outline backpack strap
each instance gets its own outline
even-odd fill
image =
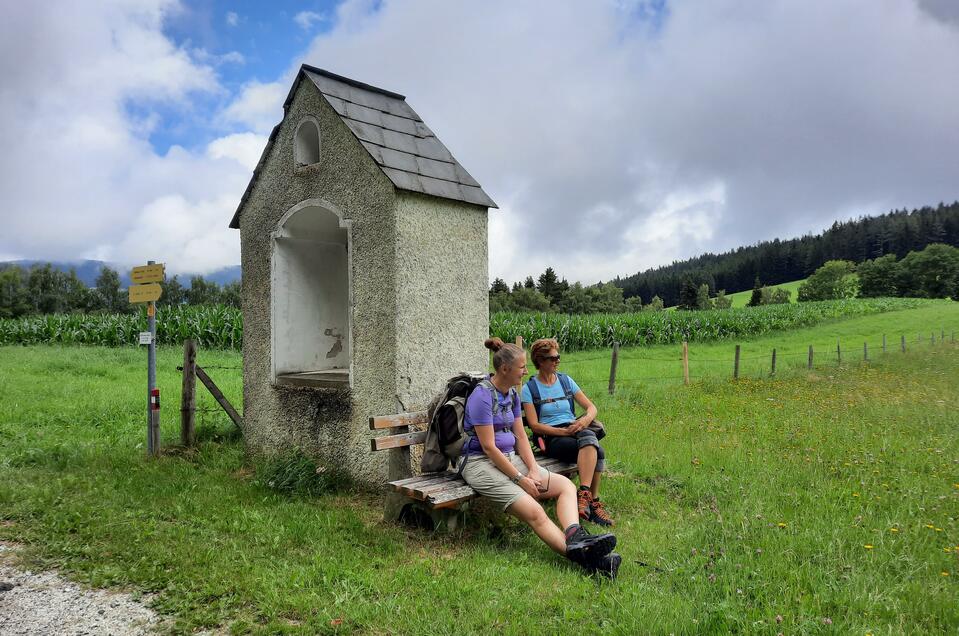
[[[535,375],[531,376],[526,384],[530,391],[532,402],[538,418],[540,417],[541,405],[557,402],[566,399],[569,403],[571,412],[575,417],[575,402],[570,379],[568,375],[557,372],[558,378],[564,393],[563,397],[542,399],[540,393],[538,384],[535,380]]]
[[[569,402],[571,412],[575,418],[575,402],[573,394],[571,381],[568,375],[557,372],[558,377],[565,395]]]
[[[491,402],[493,422],[495,423],[496,416],[507,410],[501,405],[497,396],[498,391],[489,379],[484,379],[478,384],[491,392]],[[510,407],[508,408],[512,413],[512,406],[516,397],[515,387],[510,387],[508,395]],[[512,430],[512,421],[508,426],[506,425],[499,429],[493,429],[499,432],[508,432]],[[475,435],[472,428],[469,431],[471,435]]]

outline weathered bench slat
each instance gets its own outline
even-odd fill
[[[426,499],[426,492],[430,489],[434,490],[438,489],[457,487],[465,484],[465,482],[454,474],[446,477],[440,477],[430,480],[423,480],[407,486],[393,486],[396,490],[403,493],[412,498],[420,500]]]
[[[466,485],[448,490],[432,495],[425,500],[428,505],[435,509],[441,509],[456,506],[463,502],[477,497],[479,495],[471,486]]]
[[[423,443],[427,435],[427,431],[415,431],[415,432],[399,434],[374,438],[370,439],[372,451],[376,451],[414,445]]]
[[[418,412],[404,413],[392,415],[370,417],[370,430],[376,430],[404,426],[428,424],[427,411],[420,411]]]

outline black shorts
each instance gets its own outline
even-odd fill
[[[592,431],[584,429],[574,436],[545,436],[545,454],[550,457],[566,463],[577,464],[579,450],[585,446],[595,446],[597,450],[597,459],[596,472],[603,472],[605,468],[605,451]]]

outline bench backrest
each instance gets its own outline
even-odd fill
[[[427,411],[413,412],[382,416],[375,416],[370,418],[370,430],[377,430],[390,429],[393,434],[371,438],[371,451],[377,451],[412,446],[424,443],[427,431],[409,431],[409,426],[422,425],[427,425],[429,421]]]

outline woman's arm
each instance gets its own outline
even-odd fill
[[[539,423],[535,408],[532,403],[523,403],[523,409],[527,423],[534,434],[542,436],[569,436],[570,434],[566,427],[555,427],[546,425]]]
[[[517,475],[518,471],[512,463],[495,444],[495,433],[492,425],[474,425],[473,429],[485,454],[497,468],[511,479]],[[532,479],[528,474],[517,482],[526,492],[535,497],[538,493],[539,479]],[[532,453],[526,441],[526,447],[531,457]],[[516,437],[518,443],[521,436],[525,441],[525,435]],[[520,419],[520,429],[522,424]]]
[[[593,403],[589,399],[581,389],[574,396],[575,400],[586,412],[566,428],[574,434],[582,430],[595,420],[598,413],[597,409]]]
[[[513,424],[513,432],[516,439],[516,450],[520,457],[529,469],[529,475],[534,476],[534,481],[539,481],[539,468],[534,456],[524,429],[523,423],[521,418],[516,418]]]

